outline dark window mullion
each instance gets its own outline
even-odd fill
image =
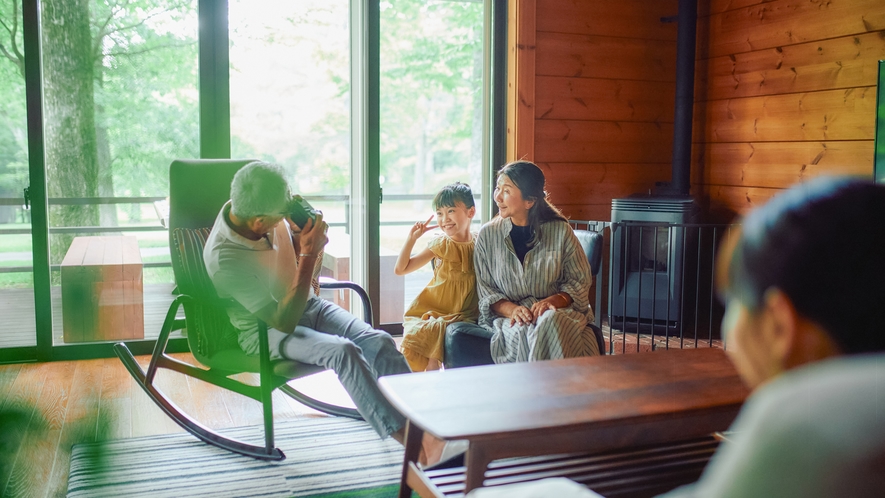
[[[41,41],[40,38],[40,12],[38,0],[22,0],[23,29],[23,42],[25,55],[25,71],[29,173],[29,196],[30,200],[34,298],[35,302],[36,340],[36,358],[40,361],[49,361],[52,355],[52,321],[50,287],[48,212],[44,152]],[[15,358],[22,360],[34,358]]]
[[[231,153],[230,140],[230,114],[228,4],[227,0],[199,0],[198,6],[199,16],[199,84],[200,106],[200,158],[230,158]]]

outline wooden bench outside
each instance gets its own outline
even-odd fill
[[[92,237],[75,237],[61,265],[63,335],[65,343],[144,338],[143,267],[136,236],[96,236]]]

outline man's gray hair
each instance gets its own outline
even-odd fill
[[[231,184],[231,211],[237,218],[246,219],[263,215],[276,215],[284,212],[290,196],[288,183],[285,178],[283,170],[279,165],[259,161],[255,161],[246,165],[235,174]]]

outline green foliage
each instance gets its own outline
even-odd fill
[[[482,2],[392,0],[381,3],[381,115],[382,173],[390,193],[423,193],[415,183],[416,177],[429,167],[421,156],[447,158],[446,172],[456,172],[458,179],[468,182],[469,140],[473,135],[474,95],[481,87],[481,73],[477,73],[476,62],[482,59]],[[440,178],[425,178],[423,192],[434,192],[442,183]],[[429,172],[442,170],[434,160]]]
[[[28,170],[26,140],[26,119],[25,90],[23,74],[23,44],[21,28],[20,0],[0,0],[0,90],[0,128],[0,196],[20,196],[23,188],[27,186]],[[0,223],[4,218],[0,214]]]
[[[115,195],[166,195],[168,191],[168,166],[172,159],[179,157],[199,157],[199,114],[197,84],[196,2],[177,0],[148,0],[134,1],[94,0],[91,7],[93,37],[99,50],[95,55],[97,77],[101,80],[96,88],[97,125],[107,130],[114,184]]]

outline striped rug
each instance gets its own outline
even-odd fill
[[[155,436],[76,445],[73,449],[67,497],[202,497],[257,496],[264,497],[349,497],[354,496],[380,498],[396,496],[403,457],[402,446],[391,438],[381,440],[366,422],[330,417],[280,421],[275,424],[276,445],[288,456],[283,462],[266,462],[228,452],[203,443],[189,434]],[[218,432],[254,444],[264,444],[261,427],[243,427]],[[92,456],[104,451],[104,465],[97,465]]]

